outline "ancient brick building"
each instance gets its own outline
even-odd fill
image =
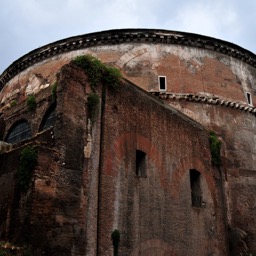
[[[39,48],[23,56],[7,68],[0,77],[0,240],[30,247],[33,255],[67,256],[76,255],[113,255],[113,231],[117,229],[120,236],[118,255],[146,256],[177,255],[256,255],[256,169],[255,129],[256,55],[238,46],[221,40],[193,34],[162,30],[130,29],[106,31],[68,38]],[[107,65],[118,68],[122,75],[121,85],[116,89],[101,82],[93,85],[86,71],[74,63],[75,57],[91,54]],[[97,95],[98,102],[94,106],[94,116],[89,98],[92,94]],[[221,141],[220,155],[217,148]],[[33,153],[37,153],[35,164]]]

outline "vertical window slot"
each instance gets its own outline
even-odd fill
[[[247,99],[247,101],[249,105],[252,105],[252,98],[250,93],[248,92],[246,93]]]
[[[202,207],[202,194],[200,181],[201,175],[197,170],[191,169],[190,172],[190,180],[191,194],[191,198],[192,206],[195,207]]]
[[[162,91],[166,91],[167,87],[166,82],[166,76],[160,76],[158,77],[159,83],[159,90]]]
[[[142,151],[138,150],[136,150],[136,176],[141,177],[146,177],[146,153]]]

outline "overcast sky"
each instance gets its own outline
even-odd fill
[[[0,27],[1,31],[0,40],[0,74],[14,61],[25,54],[39,47],[52,42],[72,36],[111,29],[124,28],[151,28],[175,30],[200,34],[222,39],[236,44],[253,52],[256,53],[256,31],[255,27],[256,7],[256,0],[146,0],[32,0],[0,0]]]

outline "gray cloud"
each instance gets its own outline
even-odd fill
[[[229,41],[239,45],[251,51],[256,52],[256,47],[254,43],[256,39],[256,32],[253,28],[254,24],[254,12],[256,8],[256,1],[250,0],[242,2],[238,0],[196,0],[192,1],[188,0],[179,1],[161,0],[108,0],[110,1],[98,0],[91,1],[85,0],[12,0],[13,1],[4,0],[1,6],[0,13],[0,28],[2,32],[0,39],[0,73],[14,61],[23,55],[36,48],[51,42],[71,36],[109,29],[120,28],[153,28],[177,30],[207,35]]]

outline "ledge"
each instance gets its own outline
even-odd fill
[[[112,45],[126,43],[144,43],[167,44],[181,45],[210,50],[234,57],[256,68],[256,55],[249,51],[239,46],[222,40],[196,34],[166,30],[148,29],[122,29],[118,30],[112,30],[93,33],[72,37],[54,42],[34,50],[25,55],[14,62],[0,75],[0,91],[4,85],[20,72],[36,63],[57,55],[75,50],[87,48],[100,45]]]
[[[193,102],[197,103],[201,103],[214,105],[218,105],[227,107],[247,112],[256,116],[256,108],[253,106],[246,104],[238,102],[232,101],[227,100],[216,97],[210,97],[199,95],[188,93],[173,93],[165,92],[153,91],[149,93],[163,100],[180,100]]]

